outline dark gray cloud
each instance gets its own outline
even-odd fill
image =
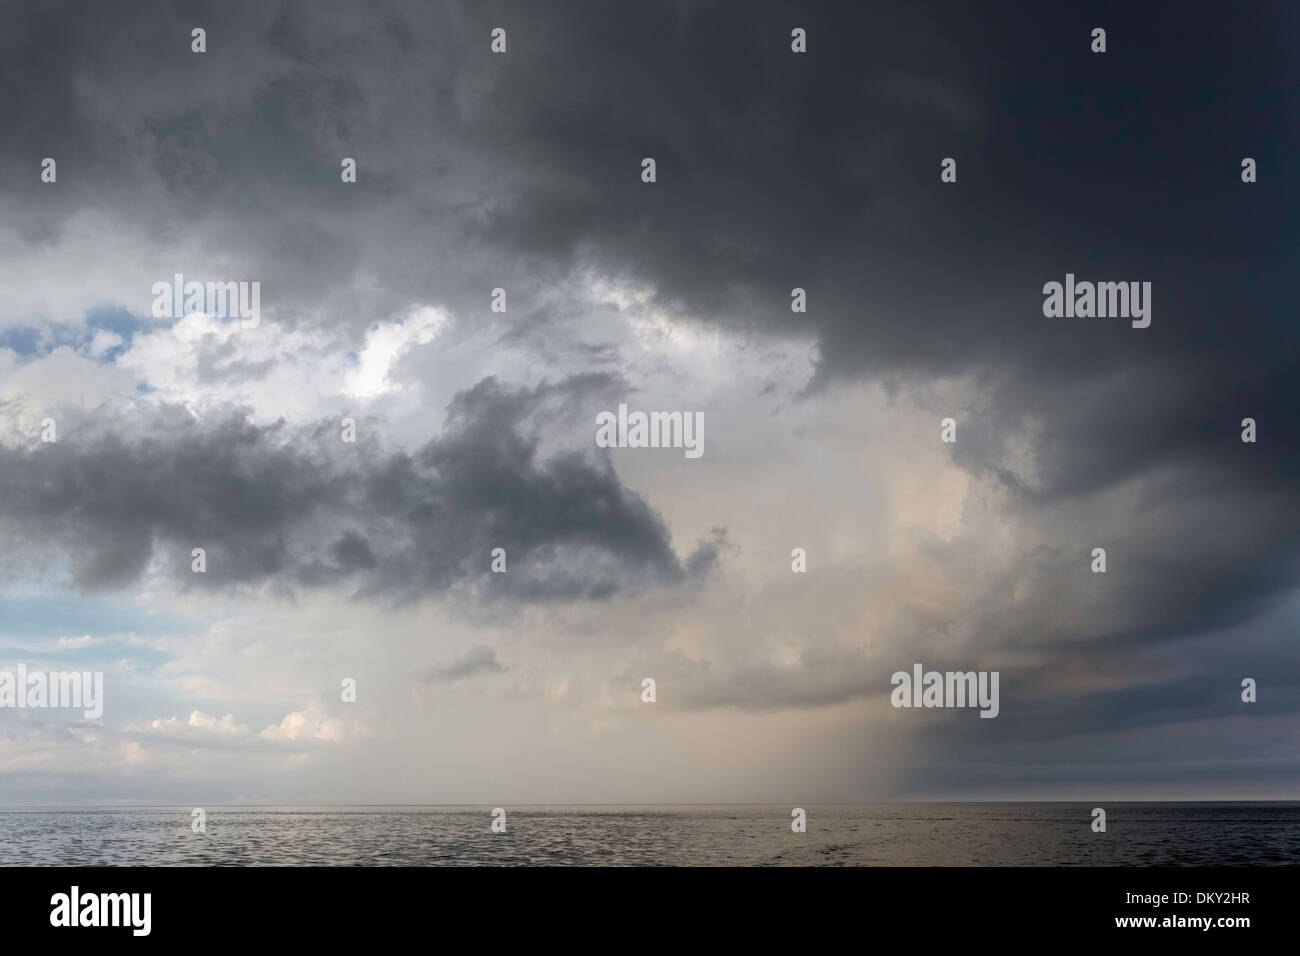
[[[251,424],[239,415],[201,423],[180,409],[164,408],[143,429],[138,423],[114,422],[130,434],[70,430],[57,443],[0,449],[0,512],[11,570],[29,570],[31,562],[65,564],[75,585],[87,589],[124,587],[138,580],[153,560],[162,560],[185,586],[206,587],[252,584],[349,587],[368,597],[402,600],[467,588],[486,600],[540,601],[603,597],[652,585],[676,585],[707,569],[717,555],[714,543],[704,543],[683,563],[675,556],[666,526],[645,500],[621,484],[607,457],[588,451],[560,450],[544,459],[525,422],[529,415],[602,387],[600,378],[579,377],[532,389],[513,389],[488,378],[454,399],[444,432],[414,454],[384,450],[376,438],[343,444],[336,422],[304,430]],[[206,573],[191,572],[191,548],[206,549]],[[488,571],[495,548],[506,551],[506,574]]]
[[[975,13],[924,3],[862,19],[851,4],[575,3],[566,17],[529,4],[280,4],[143,7],[130,19],[89,3],[74,15],[11,7],[4,69],[14,89],[41,75],[33,96],[10,99],[2,125],[34,154],[6,153],[4,219],[41,235],[57,232],[68,211],[99,207],[156,235],[186,230],[261,278],[282,322],[323,321],[357,341],[359,296],[374,294],[364,315],[434,299],[487,323],[486,290],[509,286],[519,309],[550,313],[532,294],[583,265],[652,283],[660,300],[688,317],[774,333],[817,334],[824,378],[869,375],[904,384],[940,374],[976,374],[1001,415],[1040,410],[1048,422],[1049,494],[1066,494],[1181,459],[1214,464],[1223,439],[1247,413],[1265,422],[1275,480],[1300,487],[1300,432],[1282,400],[1294,392],[1297,342],[1288,320],[1291,290],[1277,253],[1287,199],[1269,161],[1289,148],[1275,110],[1296,105],[1290,54],[1280,42],[1291,12],[1274,7],[1182,36],[1177,61],[1244,55],[1210,84],[1175,69],[1147,19],[1118,7],[1107,12],[1113,50],[1098,58],[1079,43],[1017,41],[1085,30],[1085,20],[1022,4]],[[1154,327],[1140,332],[1106,320],[1044,320],[1040,287],[1063,274],[1154,282]],[[68,153],[58,190],[38,190],[35,153]],[[338,184],[338,158],[355,154],[363,172],[355,189]],[[1249,188],[1238,180],[1237,162],[1258,153],[1266,173]],[[491,56],[486,35],[497,24],[511,31],[510,54]],[[636,177],[642,155],[657,157],[661,181],[647,188]],[[205,254],[198,261],[158,258],[158,275],[212,264]],[[788,53],[791,24],[808,28],[812,53]],[[205,23],[210,53],[189,53],[188,27]],[[959,159],[959,184],[938,183],[939,158]],[[789,289],[808,288],[809,313],[790,314]],[[1233,492],[1246,497],[1264,477],[1257,468]],[[122,49],[150,51],[127,63]]]
[[[505,673],[507,669],[497,660],[495,650],[486,646],[480,646],[472,649],[460,658],[448,664],[431,670],[427,676],[429,680],[441,682],[461,680],[470,677],[486,674]]]

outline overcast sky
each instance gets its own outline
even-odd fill
[[[1300,780],[1300,446],[1295,253],[1299,7],[1108,3],[1057,13],[1040,5],[682,2],[254,2],[5,4],[0,16],[0,591],[0,667],[104,672],[104,718],[57,710],[0,710],[0,803],[181,802],[814,802],[889,799],[1295,798]],[[1000,672],[1000,714],[890,707],[890,674],[913,667]],[[703,456],[672,448],[597,448],[596,415],[619,407],[703,414]],[[1043,286],[1076,279],[1151,283],[1149,328],[1118,318],[1045,318]],[[260,322],[153,315],[154,283],[186,280],[260,282]],[[1242,678],[1258,680],[1258,702],[1241,701]],[[1091,53],[1093,27],[1107,30],[1107,52]],[[791,549],[806,549],[807,573],[791,571]],[[940,182],[943,158],[956,159],[957,182]]]

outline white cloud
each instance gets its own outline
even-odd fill
[[[360,398],[370,398],[392,390],[396,386],[389,378],[394,365],[414,346],[426,344],[438,337],[449,320],[447,313],[435,307],[422,306],[412,310],[404,321],[376,323],[367,334],[365,347],[359,352],[357,368],[347,375],[345,389],[348,394]]]
[[[266,740],[318,740],[336,742],[348,736],[350,728],[344,721],[327,716],[320,708],[313,705],[305,709],[287,714],[279,724],[268,726],[259,735]]]
[[[85,635],[75,638],[62,637],[57,640],[57,647],[61,649],[76,649],[88,647],[102,643],[103,639],[94,637],[90,635]]]
[[[195,709],[184,722],[178,717],[157,718],[151,721],[148,726],[149,730],[168,736],[177,736],[182,737],[207,734],[214,734],[224,736],[243,736],[248,734],[248,728],[238,724],[231,713],[221,717],[212,716]]]

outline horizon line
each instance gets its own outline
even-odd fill
[[[445,808],[511,806],[519,808],[610,807],[784,807],[794,805],[787,802],[653,802],[557,803],[495,802],[448,803],[358,802],[315,803],[207,803],[202,806],[241,809],[328,808],[363,807],[414,807]],[[907,800],[805,802],[806,806],[821,807],[947,805],[1005,805],[1134,804],[1199,804],[1203,805],[1300,804],[1300,797],[1257,799],[1115,799],[1103,798],[1073,799]],[[79,803],[21,804],[0,803],[0,812],[16,810],[155,809],[193,807],[193,803],[159,803],[125,802],[120,804],[108,803]]]

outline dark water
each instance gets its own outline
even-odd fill
[[[1091,806],[1072,804],[902,804],[807,806],[807,832],[792,833],[789,806],[651,806],[507,807],[506,833],[491,832],[491,807],[206,807],[206,832],[191,832],[191,807],[44,810],[0,809],[0,863],[7,865],[207,865],[772,865],[957,866],[1052,865],[1276,865],[1300,863],[1300,803],[1200,804],[1107,804],[1107,833],[1091,832]]]

